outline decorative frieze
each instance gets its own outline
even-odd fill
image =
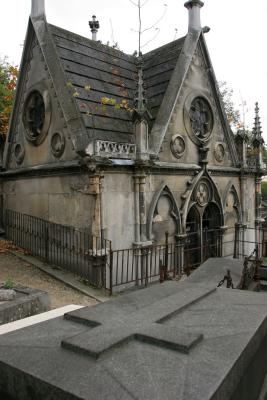
[[[95,155],[102,156],[102,157],[119,158],[130,159],[134,159],[136,154],[136,146],[135,144],[127,143],[122,143],[107,141],[106,141],[99,140],[95,141]]]

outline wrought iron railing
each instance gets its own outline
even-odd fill
[[[221,228],[215,229],[203,229],[197,232],[187,232],[183,239],[171,240],[167,233],[165,243],[119,250],[113,250],[111,242],[91,236],[87,230],[82,230],[69,226],[60,225],[49,221],[9,210],[5,211],[5,223],[6,237],[17,245],[29,251],[32,255],[40,257],[51,263],[78,275],[85,279],[88,283],[97,287],[106,289],[112,294],[113,289],[125,289],[135,285],[147,285],[159,280],[172,279],[185,273],[189,274],[207,259],[211,257],[244,257],[244,246],[250,243],[255,249],[255,239],[249,241],[249,234],[245,235],[240,230],[249,228],[238,225],[225,231]],[[259,237],[263,238],[262,234],[256,233]]]
[[[91,236],[86,230],[80,230],[70,226],[65,226],[32,216],[23,214],[10,210],[6,210],[5,215],[5,224],[6,238],[14,242],[14,244],[27,250],[30,254],[40,257],[49,262],[84,278],[90,284],[102,288],[107,288],[107,284],[106,269],[107,259],[111,245],[110,241]]]

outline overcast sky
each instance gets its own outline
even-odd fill
[[[265,141],[267,142],[267,61],[266,40],[267,0],[204,0],[205,4],[201,11],[202,26],[208,25],[212,30],[206,35],[207,43],[217,79],[227,81],[228,85],[234,89],[236,106],[242,103],[242,99],[248,103],[245,109],[245,122],[251,129],[253,121],[255,101],[259,102],[261,119],[263,128]],[[131,54],[137,49],[138,40],[136,30],[138,26],[137,9],[129,0],[46,0],[46,15],[49,22],[84,36],[92,37],[87,23],[95,13],[101,24],[98,37],[104,43],[118,42],[120,49]],[[159,30],[152,29],[143,34],[142,40],[144,44],[150,41],[157,33],[157,37],[142,49],[144,53],[163,44],[167,43],[187,33],[187,11],[184,7],[184,0],[148,0],[142,10],[143,29],[149,27],[161,17],[162,13],[166,10],[165,16],[157,26]],[[31,7],[31,0],[0,0],[1,9],[0,40],[0,57],[8,56],[9,61],[19,65],[26,30]]]

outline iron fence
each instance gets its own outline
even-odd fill
[[[261,256],[267,248],[267,235],[261,230],[256,230],[239,225],[224,230],[220,228],[216,229],[203,229],[197,232],[188,232],[183,236],[170,239],[166,232],[165,243],[119,250],[113,250],[111,242],[105,239],[101,240],[90,235],[88,231],[58,224],[42,219],[12,211],[6,209],[5,216],[6,237],[17,245],[27,250],[33,255],[40,257],[53,264],[80,276],[90,284],[108,290],[111,295],[113,290],[128,288],[135,285],[147,285],[159,280],[172,279],[180,276],[185,273],[189,274],[207,259],[211,257],[246,257],[245,250],[249,253],[255,248],[255,243],[260,241],[259,252]]]
[[[160,245],[153,244],[145,247],[141,247],[118,250],[112,250],[110,254],[112,269],[110,272],[110,287],[114,288],[118,287],[127,288],[131,285],[147,285],[159,280],[171,279],[180,277],[184,272],[188,275],[202,263],[210,257],[234,257],[234,242],[235,227],[227,228],[228,237],[224,237],[222,229],[204,229],[201,231],[187,233],[183,239],[171,244],[167,233],[165,243]]]
[[[70,226],[65,226],[32,216],[23,214],[10,210],[6,210],[5,215],[5,222],[6,238],[18,246],[29,251],[32,255],[37,256],[53,264],[78,275],[87,281],[88,283],[97,287],[107,289],[107,282],[106,271],[107,259],[111,245],[110,241],[91,236],[86,230],[80,230]]]
[[[267,256],[267,232],[266,228],[260,225],[255,227],[249,227],[245,225],[240,224],[236,224],[235,229],[235,244],[234,257],[240,259],[247,257],[258,247],[259,258]]]

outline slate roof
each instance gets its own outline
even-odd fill
[[[132,113],[125,109],[117,109],[111,105],[102,106],[101,99],[105,97],[113,99],[118,103],[127,102],[130,109],[134,108],[134,100],[137,89],[137,58],[97,42],[49,24],[50,31],[54,40],[58,54],[66,76],[67,84],[74,95],[78,106],[82,114],[85,125],[88,131],[95,139],[126,142],[134,142],[133,131]],[[144,82],[148,102],[147,106],[153,118],[151,122],[150,129],[155,120],[169,82],[181,51],[185,38],[181,38],[144,55]]]
[[[148,103],[148,108],[154,119],[155,120],[162,101],[176,64],[182,49],[184,43],[185,37],[179,39],[152,51],[144,55],[144,78]]]

